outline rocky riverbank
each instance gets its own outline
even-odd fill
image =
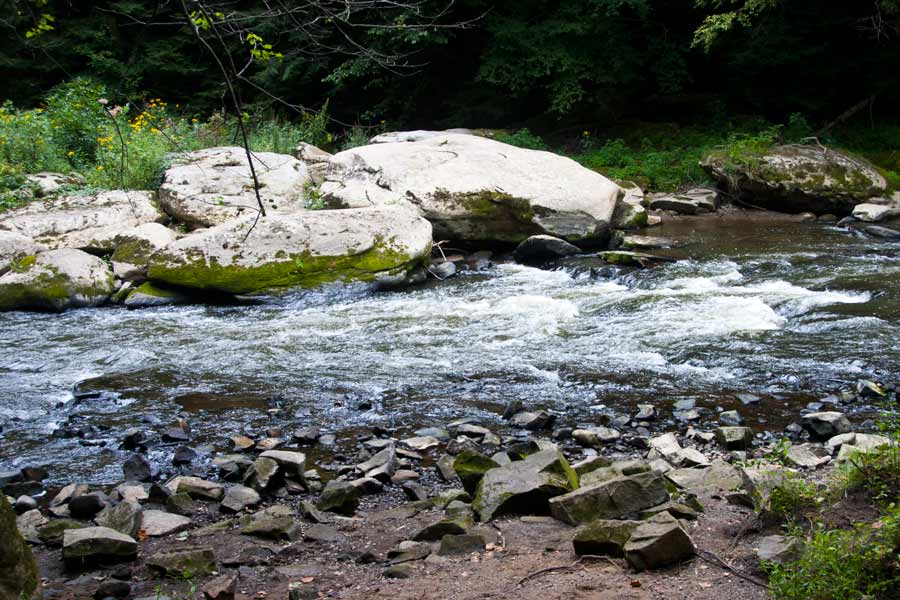
[[[641,266],[655,263],[653,257],[632,249],[658,245],[645,236],[639,241],[623,233],[659,223],[665,214],[699,215],[714,212],[727,202],[790,212],[807,211],[811,219],[837,221],[880,239],[900,239],[900,231],[889,226],[900,214],[900,199],[888,196],[886,180],[866,162],[827,149],[802,146],[777,147],[763,157],[736,163],[724,157],[709,156],[704,165],[722,189],[697,188],[674,194],[648,194],[630,182],[617,183],[566,158],[547,152],[521,149],[462,130],[401,132],[376,136],[369,145],[332,155],[302,143],[293,156],[256,152],[253,175],[241,148],[211,148],[176,157],[157,191],[108,191],[93,195],[66,195],[67,175],[44,173],[31,178],[46,197],[0,216],[0,310],[35,309],[56,311],[111,303],[136,308],[200,301],[235,302],[247,296],[313,288],[328,282],[360,282],[394,287],[452,275],[467,257],[432,249],[432,243],[450,241],[477,250],[520,246],[514,256],[526,263],[601,250],[608,263]]]
[[[210,446],[194,446],[186,419],[160,429],[137,429],[121,433],[120,447],[132,453],[122,465],[123,482],[105,487],[75,482],[43,493],[44,468],[30,467],[0,474],[0,483],[18,515],[15,526],[37,555],[44,598],[185,597],[196,587],[209,599],[277,597],[490,597],[516,594],[525,597],[722,597],[765,597],[760,561],[781,561],[794,551],[775,526],[759,519],[777,488],[796,476],[816,480],[856,452],[866,452],[891,442],[847,417],[875,402],[896,401],[896,385],[860,380],[853,389],[837,392],[808,407],[785,432],[792,445],[775,447],[775,437],[753,433],[738,410],[709,415],[688,406],[640,406],[636,413],[586,426],[573,426],[561,415],[513,403],[505,408],[502,428],[488,428],[469,418],[408,432],[382,429],[325,435],[312,425],[232,432]],[[769,400],[743,393],[737,399],[747,407]],[[150,463],[150,451],[168,459]]]

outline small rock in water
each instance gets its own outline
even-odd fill
[[[447,261],[447,262],[442,261],[440,262],[433,262],[429,267],[429,272],[437,278],[443,280],[451,277],[455,275],[457,271],[455,263]]]
[[[172,461],[174,465],[186,465],[191,463],[197,456],[196,451],[189,447],[185,446],[179,446],[175,452]]]
[[[536,235],[528,238],[519,244],[514,253],[514,257],[518,262],[525,263],[554,259],[581,253],[581,251],[578,247],[563,240],[549,235]]]

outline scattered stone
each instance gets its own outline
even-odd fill
[[[751,429],[747,427],[733,427],[718,427],[715,431],[716,438],[719,444],[727,450],[747,450],[752,446],[753,438],[753,433]]]
[[[405,439],[400,442],[417,451],[426,451],[438,447],[440,444],[440,440],[432,436],[418,436]]]
[[[406,579],[411,577],[414,573],[412,565],[408,563],[399,564],[393,565],[384,570],[382,576],[388,579]]]
[[[234,600],[238,578],[237,574],[231,573],[225,573],[213,579],[204,585],[202,589],[204,596],[207,600]]]
[[[186,446],[180,446],[175,451],[172,461],[174,466],[187,465],[193,462],[193,460],[197,458],[197,452],[191,448]]]
[[[740,393],[735,396],[743,405],[755,405],[761,403],[761,398],[757,395],[746,393]]]
[[[643,405],[638,405],[638,409],[633,418],[638,421],[646,421],[655,420],[657,417],[657,412],[655,406],[647,404],[641,404]]]
[[[453,469],[468,494],[474,494],[479,483],[486,473],[490,470],[500,466],[496,461],[478,452],[466,450],[457,455],[453,463]]]
[[[505,512],[546,513],[550,499],[576,489],[578,485],[578,476],[559,451],[550,449],[542,451],[510,464],[487,471],[478,486],[473,505],[481,521],[487,522],[497,515]]]
[[[322,492],[317,507],[320,510],[328,512],[334,512],[351,517],[358,507],[361,493],[359,488],[345,481],[333,480],[328,482]]]
[[[471,512],[455,517],[446,518],[431,524],[423,528],[413,536],[413,541],[437,541],[446,535],[454,535],[465,534],[473,524]]]
[[[658,193],[649,195],[649,209],[654,210],[666,210],[689,215],[701,214],[716,211],[716,201],[717,191],[713,189],[695,188],[685,192],[676,194]]]
[[[529,263],[555,259],[581,253],[581,250],[576,246],[564,240],[548,235],[534,235],[526,239],[519,244],[514,251],[514,256],[517,261],[521,263]]]
[[[107,504],[104,495],[98,492],[91,492],[93,493],[84,494],[71,499],[68,504],[70,513],[73,518],[81,520],[92,520]]]
[[[332,526],[321,524],[315,524],[306,530],[304,534],[304,540],[308,541],[324,543],[340,543],[346,541],[347,537]]]
[[[423,501],[428,499],[428,493],[422,485],[414,481],[407,481],[402,484],[402,489],[407,498],[412,501]]]
[[[294,431],[292,438],[295,443],[301,445],[313,445],[317,443],[320,437],[320,430],[316,427],[303,427]]]
[[[33,497],[26,495],[22,495],[17,498],[13,507],[16,514],[19,515],[34,509],[38,507],[37,501]]]
[[[743,425],[744,420],[737,411],[733,410],[731,411],[726,411],[722,412],[719,416],[719,420],[723,425],[728,426],[732,426],[734,427]]]
[[[822,446],[817,444],[804,444],[800,445],[791,445],[788,449],[785,458],[791,466],[810,469],[815,469],[830,462],[831,458],[829,451]]]
[[[131,500],[125,500],[116,505],[105,507],[96,517],[95,521],[98,525],[112,529],[133,538],[137,536],[143,522],[143,510],[138,502]]]
[[[200,578],[210,574],[216,570],[216,558],[212,549],[205,547],[190,547],[176,550],[164,550],[156,553],[146,559],[145,563],[149,570],[162,576],[180,579],[191,578]]]
[[[851,426],[849,421],[843,413],[832,411],[809,413],[801,417],[801,424],[803,428],[809,432],[811,437],[818,440],[826,440],[840,434],[851,432]]]
[[[639,521],[627,520],[618,520],[596,519],[581,527],[577,530],[573,539],[573,546],[577,555],[606,555],[620,557],[624,555],[624,547],[634,530],[640,523]]]
[[[432,549],[431,544],[423,542],[405,541],[399,544],[396,548],[388,551],[387,557],[391,564],[400,564],[413,561],[426,559],[431,553]]]
[[[757,556],[760,563],[783,564],[794,561],[799,556],[802,546],[796,538],[790,538],[780,535],[770,535],[760,539],[757,550]]]
[[[77,562],[97,560],[130,560],[136,556],[138,548],[137,542],[131,537],[109,528],[97,526],[99,527],[72,528],[64,530],[63,543],[62,557],[67,561]]]
[[[224,487],[218,483],[212,482],[193,476],[177,476],[165,485],[173,493],[185,493],[194,498],[204,499],[218,501],[222,499],[224,495]]]
[[[247,508],[254,507],[260,503],[261,499],[260,494],[253,489],[242,485],[229,486],[225,492],[221,505],[222,509],[231,512],[240,512]]]
[[[484,551],[486,544],[485,538],[479,534],[448,534],[441,537],[438,553],[439,556],[451,556],[468,555],[474,553]]]
[[[679,488],[689,490],[701,490],[705,489],[729,491],[739,489],[742,485],[743,480],[737,469],[722,460],[717,459],[712,461],[709,468],[685,468],[668,471],[664,476]]]
[[[281,505],[274,505],[251,515],[246,516],[241,519],[241,533],[252,536],[263,538],[279,540],[296,540],[300,538],[301,532],[295,518],[294,512],[289,507]]]
[[[550,500],[551,513],[556,519],[574,525],[588,522],[595,519],[622,519],[667,501],[669,497],[663,478],[656,473],[645,472],[628,476],[618,477],[608,481],[587,487],[583,487],[569,493]]]
[[[692,541],[676,519],[666,512],[657,515],[648,520],[643,522],[635,528],[624,548],[625,558],[632,567],[639,571],[662,567],[691,558],[695,555],[695,549]]]
[[[146,535],[150,537],[160,537],[169,535],[191,528],[192,522],[190,518],[158,510],[148,510],[143,512],[143,522],[141,528]]]
[[[120,581],[112,580],[101,583],[94,592],[93,597],[96,600],[103,600],[109,598],[127,598],[131,593],[131,585],[125,581]]]

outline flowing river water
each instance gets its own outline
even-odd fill
[[[113,308],[70,311],[64,314],[0,313],[0,470],[27,465],[49,465],[51,481],[109,482],[121,479],[119,440],[129,427],[163,428],[186,411],[197,443],[222,444],[228,436],[245,430],[260,434],[267,426],[315,425],[334,433],[378,425],[404,432],[469,416],[489,426],[498,422],[505,403],[514,399],[559,413],[561,424],[596,424],[601,414],[629,414],[640,402],[657,405],[664,418],[671,418],[673,402],[693,399],[699,407],[739,408],[757,430],[782,428],[809,401],[854,384],[858,378],[900,375],[900,245],[861,237],[835,227],[791,221],[697,219],[671,223],[652,231],[688,243],[666,253],[681,260],[650,269],[597,275],[595,259],[579,258],[551,270],[508,264],[407,290],[375,293],[362,289],[335,288],[282,298],[254,306],[184,306],[134,311]],[[51,438],[53,430],[74,416],[77,424],[100,428],[91,440]],[[758,408],[742,407],[733,396],[746,391],[764,397]],[[75,384],[100,396],[73,401]]]

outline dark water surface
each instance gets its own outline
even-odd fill
[[[564,422],[592,423],[604,411],[625,411],[637,403],[654,403],[669,413],[674,400],[695,399],[699,407],[735,406],[734,393],[751,392],[766,396],[759,415],[773,425],[793,416],[808,401],[853,383],[859,377],[900,374],[900,244],[858,237],[817,223],[692,221],[669,224],[651,231],[689,243],[668,253],[684,260],[607,279],[590,277],[589,258],[553,271],[510,264],[410,290],[378,293],[342,288],[284,298],[260,306],[191,306],[132,311],[111,308],[71,311],[60,315],[0,312],[0,469],[28,464],[51,465],[51,480],[115,481],[125,454],[116,447],[123,431],[145,418],[167,426],[181,410],[189,412],[196,440],[217,443],[247,427],[258,433],[268,425],[317,425],[328,431],[377,425],[408,429],[472,415],[490,424],[511,398],[562,413]],[[49,434],[74,413],[98,427],[109,427],[107,448],[84,446],[79,439],[50,440]],[[99,397],[72,403],[72,385],[87,380],[82,388],[103,392]],[[283,410],[277,417],[266,412],[276,406]],[[358,410],[359,403],[372,403],[371,410]]]

